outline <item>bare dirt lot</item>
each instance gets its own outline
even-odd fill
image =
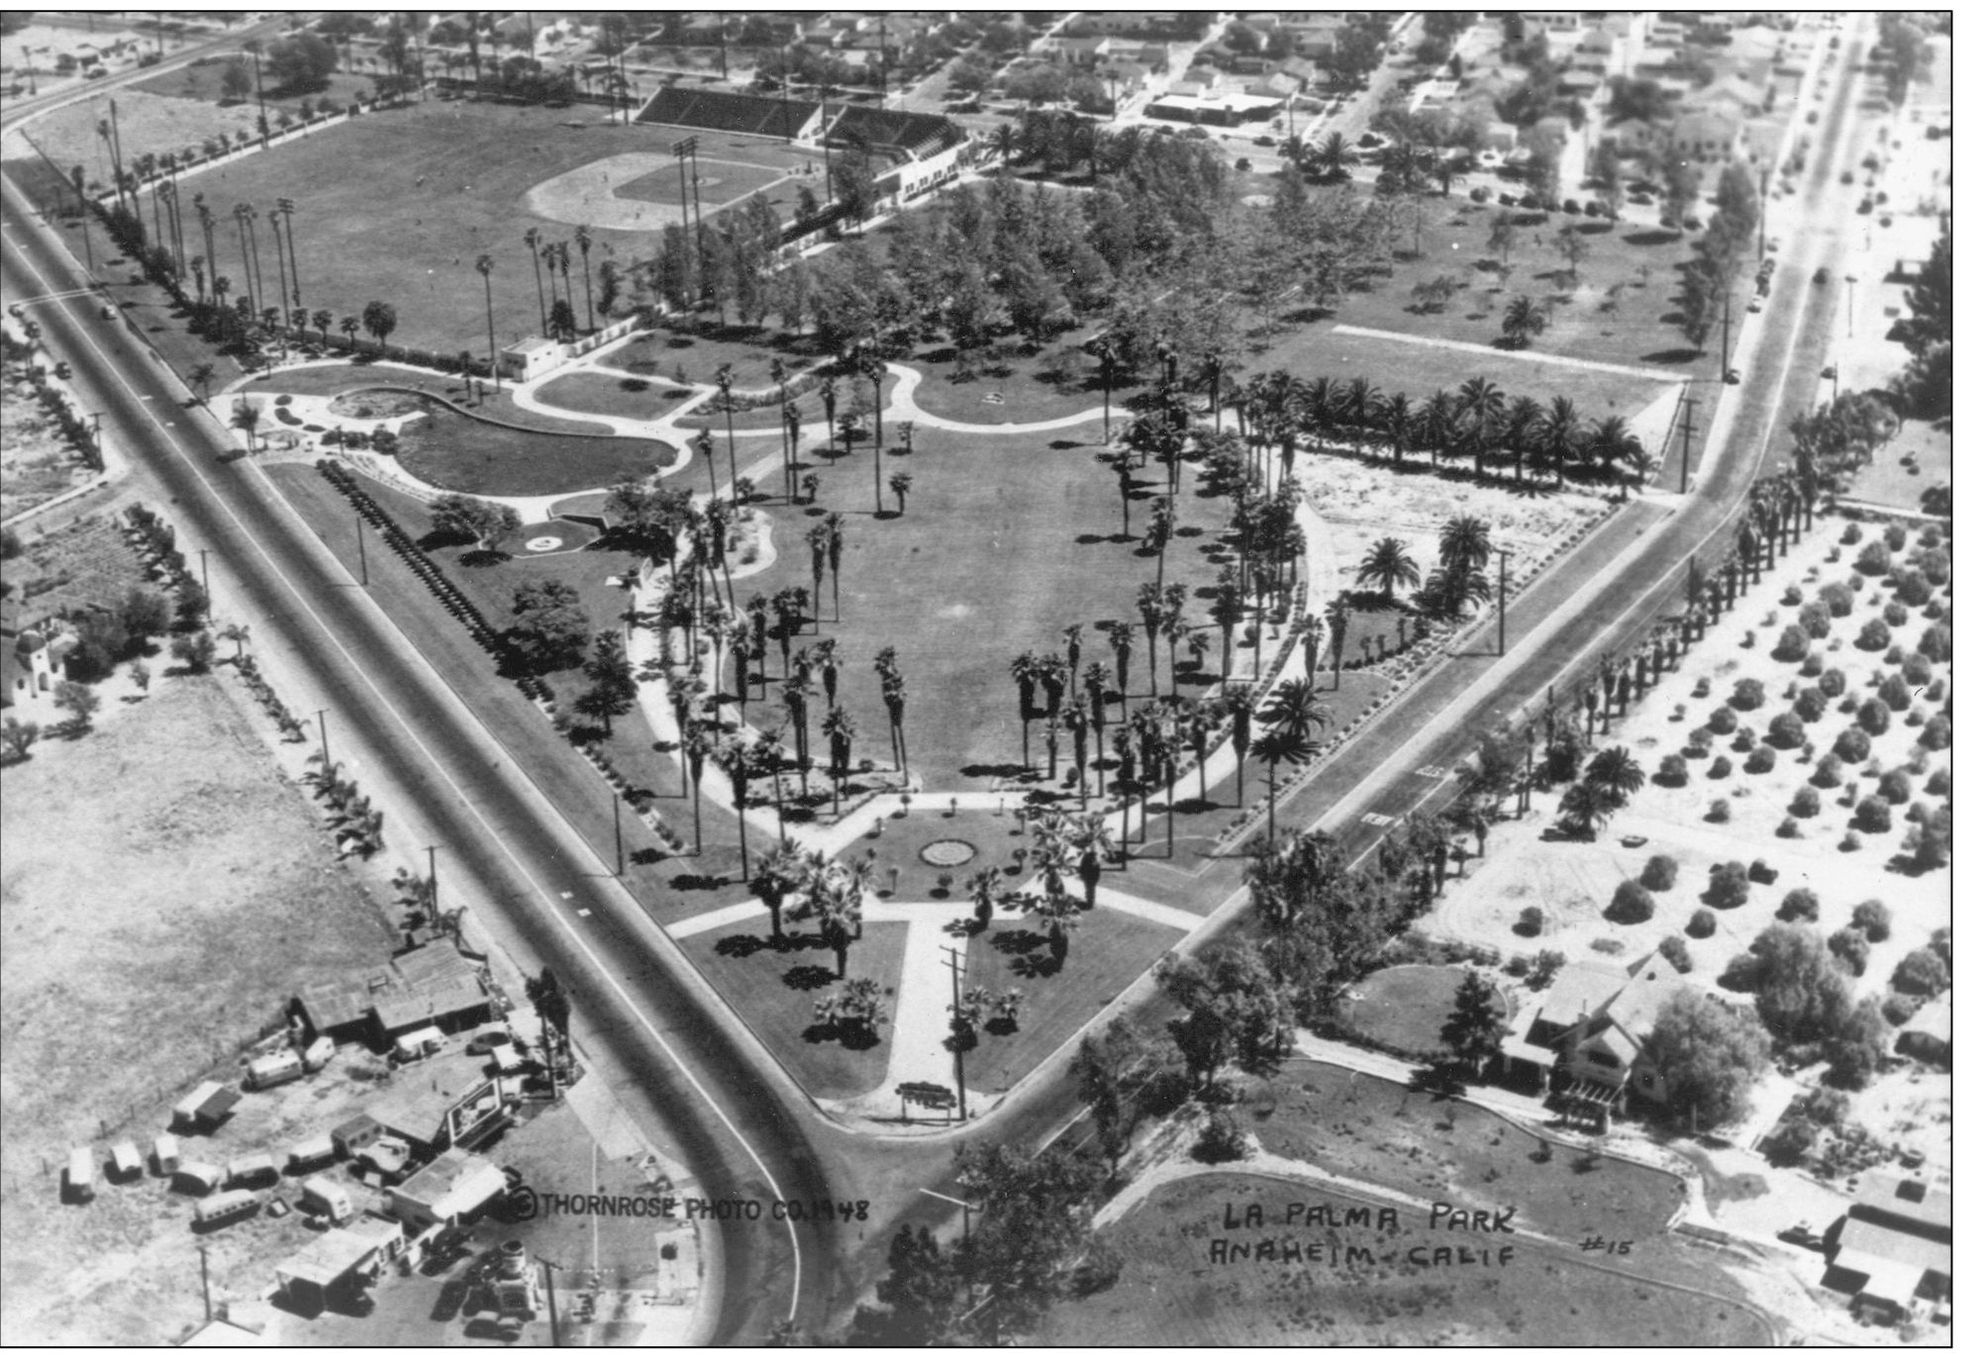
[[[379,908],[334,857],[306,800],[280,778],[255,729],[236,711],[218,678],[168,677],[114,722],[73,744],[42,745],[30,762],[6,769],[0,806],[6,865],[0,879],[0,1091],[8,1111],[0,1164],[0,1305],[6,1342],[154,1343],[200,1315],[199,1267],[185,1222],[191,1206],[153,1179],[101,1188],[91,1205],[61,1205],[58,1172],[68,1148],[88,1145],[101,1161],[112,1141],[129,1135],[143,1148],[167,1124],[169,1103],[213,1069],[231,1070],[236,1050],[277,1018],[280,1004],[301,986],[383,960],[394,941]],[[228,1242],[213,1251],[215,1281],[241,1294],[257,1291],[270,1275]]]
[[[48,500],[87,480],[93,473],[62,436],[59,428],[40,404],[25,374],[24,354],[9,343],[0,388],[0,519],[10,518]]]

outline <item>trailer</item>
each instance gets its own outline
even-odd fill
[[[123,1181],[133,1180],[143,1174],[144,1164],[143,1158],[132,1140],[123,1140],[114,1145],[111,1150],[112,1172],[116,1180]]]
[[[249,1062],[246,1084],[253,1090],[263,1090],[301,1079],[306,1071],[302,1057],[292,1049],[285,1049]]]
[[[70,1151],[65,1173],[64,1191],[68,1199],[78,1203],[92,1200],[95,1193],[96,1167],[92,1151],[87,1147],[78,1147]]]
[[[259,1197],[250,1190],[227,1190],[197,1204],[194,1213],[194,1228],[200,1230],[220,1228],[257,1213],[261,1204]]]
[[[200,1162],[181,1163],[173,1172],[173,1189],[187,1195],[204,1196],[216,1190],[224,1179],[224,1170],[216,1165]]]
[[[155,1170],[160,1177],[171,1177],[177,1172],[180,1162],[180,1153],[177,1138],[169,1133],[157,1135],[154,1141],[153,1160]]]
[[[292,1147],[287,1155],[287,1170],[292,1175],[301,1175],[335,1163],[341,1157],[336,1142],[329,1133],[323,1133]]]

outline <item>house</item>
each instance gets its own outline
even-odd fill
[[[1950,998],[1947,992],[1920,1007],[1902,1028],[1895,1043],[1896,1051],[1948,1069],[1951,1065],[1952,1032]]]
[[[1917,1178],[1903,1178],[1883,1170],[1865,1174],[1841,1228],[1823,1285],[1853,1295],[1853,1307],[1897,1320],[1910,1316],[1918,1305],[1949,1301],[1952,1269],[1952,1206],[1950,1190]]]
[[[389,1208],[395,1217],[416,1231],[470,1217],[505,1194],[508,1182],[500,1167],[484,1157],[451,1147],[402,1183],[388,1189]]]
[[[1715,113],[1684,113],[1678,115],[1670,126],[1667,144],[1670,150],[1691,160],[1710,163],[1749,155],[1744,120]]]
[[[1301,86],[1300,82],[1290,76],[1280,72],[1249,84],[1246,92],[1252,96],[1277,100],[1287,99],[1299,92]]]
[[[488,1019],[496,1003],[485,987],[482,966],[464,955],[450,942],[442,939],[403,953],[379,969],[312,985],[290,1001],[290,1017],[299,1023],[304,1046],[321,1036],[344,1039],[364,1039],[382,1047],[399,1031],[434,1023],[449,1031],[475,1026]]]
[[[1719,79],[1683,100],[1683,111],[1708,112],[1734,118],[1755,116],[1764,112],[1772,104],[1769,89],[1734,74]]]
[[[382,1135],[409,1143],[416,1157],[429,1157],[445,1148],[463,1143],[478,1144],[507,1122],[508,1086],[502,1078],[487,1079],[477,1058],[442,1058],[406,1069],[366,1105],[365,1117],[375,1123]],[[333,1136],[341,1135],[345,1128],[340,1126]]]
[[[1508,1032],[1500,1051],[1507,1078],[1538,1082],[1564,1095],[1570,1107],[1589,1115],[1604,1131],[1610,1111],[1625,1111],[1630,1093],[1658,1103],[1666,1100],[1667,1090],[1659,1070],[1642,1055],[1645,1040],[1665,1002],[1688,986],[1667,959],[1656,951],[1625,968],[1603,962],[1579,962],[1562,968],[1523,1031]]]
[[[1107,35],[1091,34],[1082,36],[1053,35],[1042,40],[1035,46],[1038,54],[1079,67],[1090,67],[1114,53],[1119,44],[1118,40]]]
[[[298,1313],[312,1317],[333,1304],[347,1307],[403,1247],[404,1233],[398,1225],[380,1219],[366,1219],[347,1228],[329,1228],[276,1268],[277,1283],[284,1300]]]

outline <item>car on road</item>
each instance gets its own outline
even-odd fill
[[[119,313],[116,307],[111,304],[105,303],[100,308],[100,313],[103,319],[116,319]]]
[[[1724,381],[1726,385],[1737,385],[1741,383],[1741,373],[1739,369],[1731,368],[1725,374]]]
[[[1829,280],[1830,275],[1827,267],[1823,266],[1816,270],[1812,280],[1817,285],[1825,285]]]
[[[1824,1242],[1821,1234],[1813,1230],[1807,1222],[1800,1222],[1780,1232],[1778,1236],[1783,1242],[1818,1251],[1824,1250]]]
[[[1754,314],[1759,313],[1762,309],[1759,301],[1755,299],[1748,304],[1747,311]]]
[[[1822,380],[1833,380],[1837,378],[1837,369],[1835,365],[1829,364],[1822,369],[1819,375]]]
[[[63,381],[72,378],[72,371],[69,364],[65,361],[57,361],[54,367],[55,376]]]

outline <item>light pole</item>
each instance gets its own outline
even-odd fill
[[[1852,338],[1854,334],[1854,287],[1858,278],[1854,275],[1847,275],[1845,279],[1848,289],[1848,337]]]
[[[326,708],[317,710],[316,714],[318,718],[322,763],[326,778],[330,767],[330,759],[327,741]]]
[[[1498,615],[1498,655],[1503,656],[1506,651],[1506,591],[1508,558],[1511,553],[1510,547],[1495,547],[1499,560]]]

